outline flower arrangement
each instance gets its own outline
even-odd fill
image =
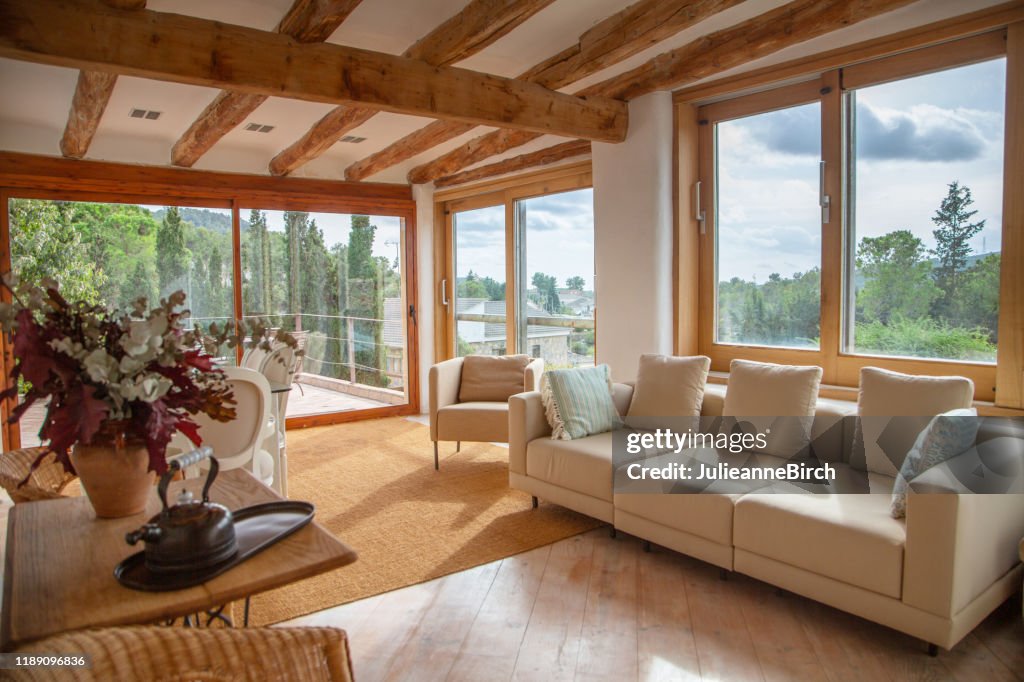
[[[39,435],[48,448],[38,461],[51,451],[69,472],[75,473],[68,453],[75,443],[90,444],[103,437],[111,425],[127,440],[144,441],[149,455],[149,468],[159,475],[168,469],[164,453],[175,431],[180,431],[198,446],[200,442],[198,427],[190,417],[201,412],[220,422],[235,419],[234,399],[223,373],[214,365],[214,355],[223,344],[232,349],[250,338],[250,345],[270,350],[272,339],[295,347],[295,339],[283,331],[271,338],[262,322],[229,326],[186,329],[184,323],[189,317],[183,292],[177,291],[150,309],[146,298],[137,299],[128,310],[112,310],[81,302],[69,302],[61,295],[57,283],[46,279],[37,286],[19,282],[8,274],[2,284],[12,295],[12,303],[0,303],[0,327],[10,335],[15,362],[9,373],[14,385],[0,394],[0,399],[17,398],[20,384],[26,390],[23,401],[12,412],[9,422],[17,422],[35,402],[48,400],[47,413]]]

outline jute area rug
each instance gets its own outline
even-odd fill
[[[508,449],[486,444],[464,442],[461,452],[453,455],[455,443],[443,443],[440,472],[434,470],[429,427],[403,418],[389,418],[288,432],[288,481],[290,498],[316,504],[315,520],[355,549],[360,556],[356,564],[253,597],[251,621],[256,625],[276,623],[347,602],[429,580],[549,544],[599,526],[600,522],[551,504],[531,510],[530,495],[508,488]]]

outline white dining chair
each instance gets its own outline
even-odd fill
[[[268,380],[258,371],[241,367],[227,367],[223,369],[234,396],[236,418],[229,422],[219,422],[202,413],[194,414],[192,419],[197,423],[202,444],[212,447],[221,469],[225,470],[243,467],[250,471],[267,486],[275,487],[276,472],[273,455],[263,448],[266,425],[270,420],[272,397]],[[168,454],[190,451],[194,446],[182,434],[176,433],[168,449]],[[208,463],[200,463],[201,471],[208,467]]]
[[[287,459],[285,425],[290,391],[282,391],[272,396],[273,404],[270,426],[264,436],[263,449],[270,453],[273,459],[276,487],[282,495],[287,496]],[[290,387],[294,380],[299,357],[295,350],[283,343],[276,344],[263,360],[260,370],[268,382]]]

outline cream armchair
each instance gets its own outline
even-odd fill
[[[530,360],[524,356],[491,357],[471,356],[468,362],[476,364],[473,391],[469,395],[463,383],[463,371],[467,358],[460,357],[438,363],[430,368],[428,376],[430,430],[434,448],[434,469],[439,469],[438,441],[457,441],[456,452],[460,449],[462,441],[479,442],[509,442],[508,399],[474,400],[460,401],[460,396],[475,395],[487,396],[486,375],[488,363],[496,366],[492,397],[539,389],[544,366],[543,359]],[[525,357],[525,369],[520,364],[513,370],[511,365],[517,357]],[[522,372],[522,381],[517,380],[517,372]],[[510,376],[515,385],[508,388]]]

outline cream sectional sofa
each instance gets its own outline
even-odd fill
[[[552,440],[539,392],[528,392],[510,398],[509,477],[513,488],[613,524],[615,528],[726,569],[736,571],[921,638],[933,646],[951,648],[1019,587],[1022,571],[1017,550],[1024,533],[1024,495],[910,494],[905,520],[890,516],[892,478],[879,474],[860,474],[849,466],[854,424],[858,406],[853,402],[818,398],[813,438],[814,455],[833,464],[841,476],[869,476],[871,494],[762,494],[743,492],[688,494],[616,494],[613,490],[612,433],[606,433],[571,441]],[[726,386],[708,384],[703,397],[702,416],[721,416]],[[613,400],[620,415],[627,412],[633,392],[631,384],[613,384]],[[1008,435],[1002,432],[987,433],[984,426],[977,442]]]

